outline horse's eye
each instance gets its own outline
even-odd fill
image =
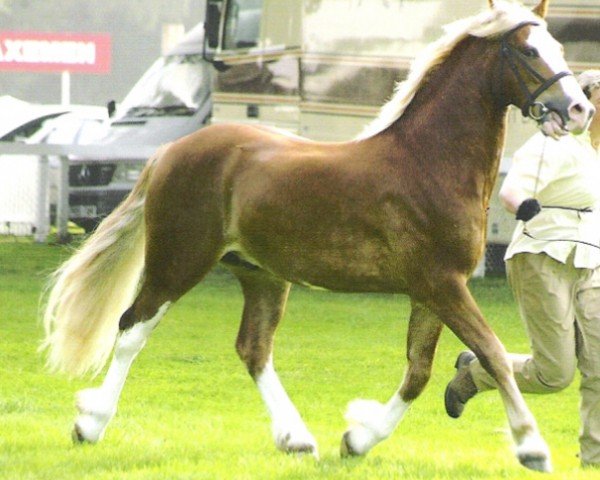
[[[522,53],[527,57],[532,58],[537,58],[539,57],[539,53],[537,49],[533,47],[526,47],[522,49]]]

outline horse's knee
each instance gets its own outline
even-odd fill
[[[499,390],[506,391],[511,391],[516,386],[512,363],[505,351],[503,354],[499,352],[491,353],[473,349],[473,351],[482,368],[493,378]]]
[[[501,347],[502,350],[498,349],[497,351],[488,351],[473,349],[473,353],[475,354],[481,365],[488,373],[498,381],[499,381],[512,375],[513,371],[512,364],[509,359],[505,350]]]

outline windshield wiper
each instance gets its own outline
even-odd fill
[[[179,105],[157,106],[136,106],[128,110],[126,116],[141,117],[153,116],[176,115],[192,115],[197,109],[181,104]]]

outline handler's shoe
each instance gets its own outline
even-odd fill
[[[455,365],[457,371],[455,376],[448,384],[445,391],[445,395],[444,399],[446,412],[451,418],[456,418],[460,417],[468,400],[472,398],[478,391],[471,374],[469,367],[470,363],[477,358],[471,351],[463,351],[458,355]]]

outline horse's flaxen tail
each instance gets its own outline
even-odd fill
[[[133,300],[144,267],[144,206],[148,184],[156,163],[166,148],[165,145],[150,158],[133,190],[120,206],[104,219],[97,229],[74,254],[53,274],[46,291],[46,302],[43,320],[46,334],[41,349],[47,351],[47,366],[52,371],[78,376],[91,372],[95,375],[102,369],[112,350],[117,335],[120,316]]]

